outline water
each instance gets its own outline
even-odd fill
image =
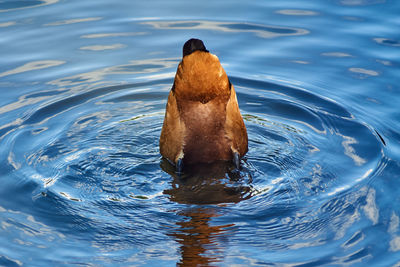
[[[0,148],[0,266],[51,266],[58,265],[108,266],[147,265],[170,266],[214,265],[321,266],[400,266],[400,175],[399,77],[400,51],[400,2],[392,0],[266,1],[141,2],[127,1],[14,1],[0,1]],[[192,36],[202,39],[209,50],[218,56],[236,89],[239,103],[249,133],[249,150],[240,173],[232,172],[229,165],[200,166],[179,179],[168,163],[160,159],[158,143],[167,96],[180,58],[183,43]]]

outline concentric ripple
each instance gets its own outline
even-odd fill
[[[365,179],[370,178],[382,163],[384,142],[379,133],[363,122],[358,120],[343,107],[333,101],[313,95],[303,89],[284,86],[263,82],[232,79],[240,89],[239,98],[245,103],[241,105],[249,132],[250,144],[250,152],[248,159],[257,173],[263,171],[262,177],[266,176],[274,179],[283,178],[294,183],[293,189],[301,190],[295,194],[324,197],[333,195],[350,188]]]
[[[373,224],[377,223],[379,211],[375,203],[375,191],[367,186],[377,176],[386,165],[384,141],[378,132],[364,122],[359,120],[339,104],[331,100],[314,95],[302,88],[281,85],[274,83],[232,78],[232,82],[236,85],[241,107],[249,134],[249,153],[247,157],[247,167],[252,175],[252,198],[236,206],[234,212],[225,210],[219,220],[223,223],[230,222],[240,226],[240,236],[250,236],[248,245],[259,246],[272,254],[263,255],[263,258],[274,257],[275,251],[284,251],[289,260],[296,262],[300,248],[306,250],[325,247],[335,243],[345,245],[352,242],[362,242],[360,235],[348,237],[348,230],[364,216]],[[351,247],[347,252],[328,254],[317,262],[304,258],[304,263],[314,264],[345,263],[357,262],[365,257],[369,257],[372,252],[369,248],[363,248],[360,252]]]
[[[230,77],[236,86],[239,102],[249,135],[249,152],[242,162],[244,166],[240,172],[235,171],[230,164],[222,163],[198,167],[185,173],[183,177],[176,176],[171,166],[159,156],[158,143],[167,95],[172,79],[97,88],[63,98],[52,97],[24,116],[23,120],[4,130],[2,138],[10,144],[7,153],[7,165],[17,178],[15,188],[30,186],[35,206],[34,214],[45,222],[50,218],[57,222],[58,231],[70,235],[72,226],[78,233],[85,233],[84,237],[71,236],[91,243],[105,251],[125,250],[132,246],[153,246],[158,242],[167,243],[172,247],[180,246],[181,253],[192,253],[190,257],[181,257],[181,264],[218,262],[218,255],[213,258],[207,246],[222,254],[221,238],[229,235],[233,244],[238,237],[241,244],[247,240],[254,246],[261,246],[270,251],[292,251],[302,248],[325,246],[331,242],[353,243],[363,239],[358,235],[348,236],[347,230],[359,219],[362,213],[375,223],[377,210],[373,210],[375,192],[366,186],[385,164],[383,140],[371,126],[359,120],[338,103],[311,93],[305,89],[269,82]],[[366,249],[354,255],[327,255],[326,262],[353,260],[369,255]],[[153,256],[164,255],[163,247]],[[200,233],[193,241],[192,232]],[[145,259],[138,253],[135,260]],[[48,211],[49,202],[53,208]],[[192,251],[196,246],[202,249]]]

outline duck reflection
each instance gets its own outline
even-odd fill
[[[220,216],[219,211],[221,206],[228,203],[236,203],[251,197],[251,176],[247,173],[237,171],[232,164],[224,162],[220,162],[209,164],[200,164],[191,166],[185,169],[185,174],[180,176],[175,173],[175,168],[166,161],[162,161],[161,166],[163,170],[171,175],[173,179],[172,184],[170,189],[164,190],[164,194],[169,195],[170,200],[182,204],[192,204],[187,208],[175,212],[184,218],[175,224],[179,227],[173,230],[169,235],[174,237],[176,241],[180,244],[180,250],[181,258],[177,265],[180,266],[207,266],[215,264],[221,260],[223,253],[222,248],[227,246],[220,243],[227,241],[228,230],[234,224],[218,225],[212,225],[212,219]]]
[[[235,203],[251,197],[251,178],[250,174],[236,170],[232,163],[223,161],[206,164],[198,164],[185,167],[185,173],[182,175],[177,175],[173,166],[168,161],[164,160],[161,163],[161,168],[172,176],[173,180],[171,189],[164,190],[164,194],[169,195],[172,201],[183,204],[210,204]]]
[[[226,228],[234,225],[212,226],[210,224],[210,220],[214,217],[219,217],[218,213],[216,209],[204,208],[193,208],[195,209],[190,209],[177,213],[188,220],[177,222],[179,229],[171,234],[180,245],[180,250],[181,258],[177,265],[180,266],[208,266],[214,263],[221,261],[221,256],[223,253],[222,248],[225,247],[220,245],[218,240],[223,240],[227,230]]]

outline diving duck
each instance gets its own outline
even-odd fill
[[[217,56],[210,53],[200,39],[190,39],[183,45],[183,57],[177,68],[173,86],[169,93],[164,120],[159,143],[161,155],[176,166],[177,172],[182,172],[184,166],[197,163],[208,163],[218,161],[232,161],[238,169],[240,164],[240,158],[244,156],[248,150],[248,140],[247,131],[242,117],[239,108],[235,91]]]

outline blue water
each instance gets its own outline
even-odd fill
[[[395,0],[241,1],[88,1],[68,0],[20,1],[4,0],[0,5],[0,266],[135,266],[139,265],[174,266],[210,265],[215,266],[400,266],[400,33],[400,2]],[[239,103],[249,134],[249,152],[242,161],[243,169],[238,173],[223,165],[201,166],[178,178],[169,164],[160,158],[158,143],[167,98],[182,51],[182,44],[191,37],[202,38],[208,50],[218,56],[236,89]]]

